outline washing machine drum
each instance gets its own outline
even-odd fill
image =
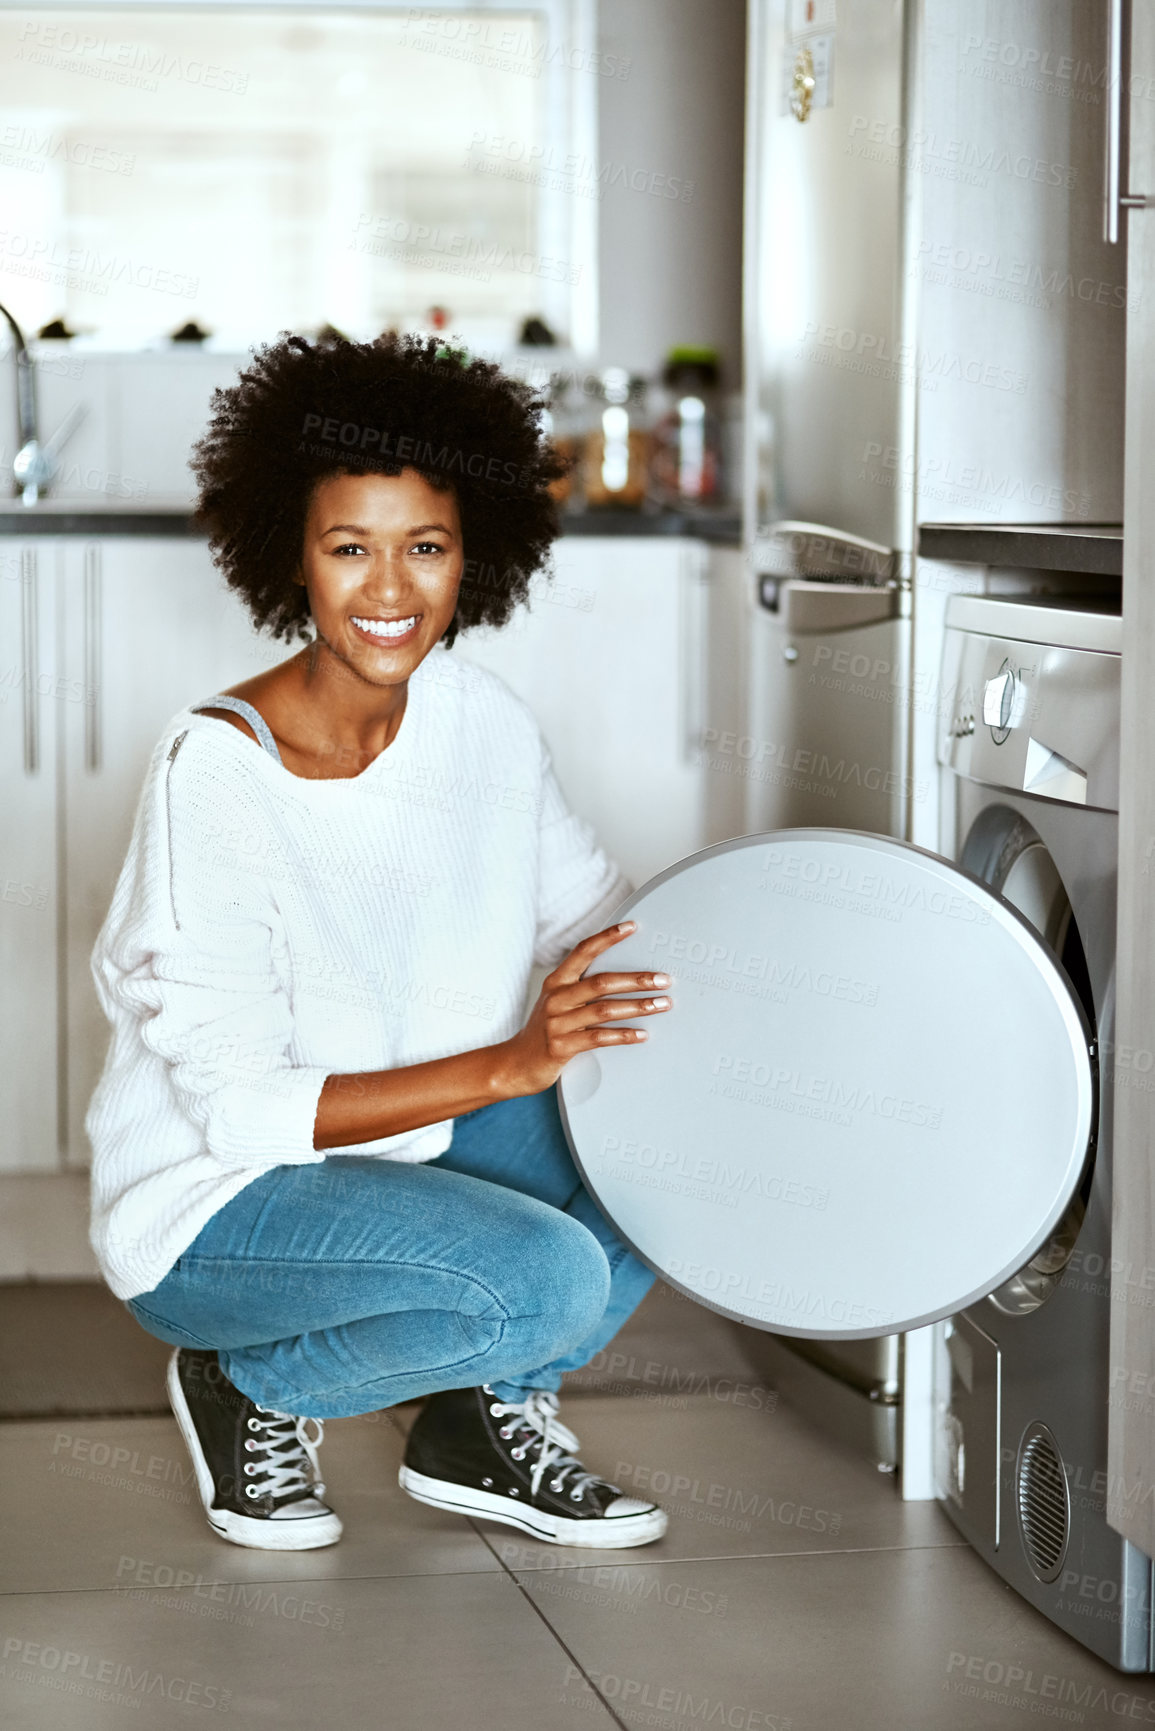
[[[559,1088],[567,1134],[586,1185],[626,1243],[673,1287],[723,1313],[783,1335],[849,1339],[907,1330],[956,1312],[1004,1283],[1045,1243],[1081,1183],[1095,1123],[1095,1074],[1084,1013],[1056,957],[1013,906],[953,864],[903,842],[839,830],[795,830],[738,838],[673,865],[632,895],[614,917],[636,920],[636,930],[591,969],[668,972],[673,1009],[644,1021],[649,1040],[582,1054],[565,1066]]]

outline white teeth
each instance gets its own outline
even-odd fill
[[[412,616],[407,619],[395,621],[373,620],[354,616],[353,621],[358,627],[376,636],[387,638],[403,636],[416,624],[417,616]]]

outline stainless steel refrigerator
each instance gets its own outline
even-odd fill
[[[1103,238],[1109,8],[1107,0],[789,0],[750,0],[746,199],[744,537],[750,612],[747,726],[733,753],[745,784],[747,830],[822,824],[880,831],[938,849],[937,735],[954,695],[939,688],[945,602],[953,591],[1095,586],[1097,579],[1040,568],[1011,570],[968,551],[965,531],[949,564],[919,557],[920,527],[938,522],[975,527],[1003,524],[1119,524],[1122,514],[1124,341],[1127,303],[1125,246]],[[846,1347],[776,1346],[782,1382],[891,1467],[899,1457],[902,1344],[896,1338]]]

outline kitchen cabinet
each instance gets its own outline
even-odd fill
[[[4,806],[0,848],[0,1025],[3,1029],[4,1053],[0,1070],[0,1165],[34,1171],[55,1169],[58,1158],[58,1032],[57,933],[58,911],[56,759],[58,706],[54,699],[57,548],[50,543],[0,541],[0,641],[5,645],[0,673],[0,792]]]
[[[549,747],[559,781],[570,807],[593,824],[599,839],[636,885],[678,859],[742,829],[740,784],[719,775],[707,739],[737,727],[740,714],[741,563],[737,552],[681,537],[582,537],[564,538],[555,548],[555,576],[534,581],[531,603],[501,629],[465,633],[454,653],[498,673],[534,712]]]
[[[0,686],[0,786],[6,814],[0,948],[5,1060],[0,1067],[0,1170],[29,1172],[87,1165],[83,1115],[103,1062],[108,1031],[91,982],[88,960],[128,844],[139,790],[152,747],[166,720],[184,704],[258,671],[286,654],[285,645],[260,641],[213,567],[204,541],[179,539],[36,537],[0,541],[4,641],[18,648]]]

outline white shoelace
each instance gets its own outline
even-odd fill
[[[553,1471],[550,1489],[556,1493],[566,1488],[566,1478],[572,1476],[569,1492],[572,1500],[581,1501],[587,1488],[591,1485],[608,1482],[585,1470],[575,1452],[579,1446],[578,1437],[558,1419],[559,1403],[556,1395],[548,1391],[535,1390],[529,1393],[524,1402],[514,1403],[491,1400],[490,1411],[495,1418],[516,1415],[519,1423],[501,1429],[500,1435],[508,1439],[517,1430],[528,1428],[541,1443],[529,1442],[511,1450],[514,1458],[522,1459],[530,1447],[539,1447],[538,1458],[531,1471],[531,1494],[536,1497],[543,1477],[548,1469]]]
[[[319,1498],[324,1494],[325,1486],[319,1475],[318,1449],[324,1437],[323,1420],[297,1416],[258,1406],[247,1422],[248,1435],[244,1447],[248,1454],[265,1454],[268,1458],[258,1462],[246,1462],[245,1471],[248,1481],[245,1492],[280,1499],[293,1493],[306,1492]],[[316,1437],[310,1437],[307,1428],[310,1424],[316,1427]]]

